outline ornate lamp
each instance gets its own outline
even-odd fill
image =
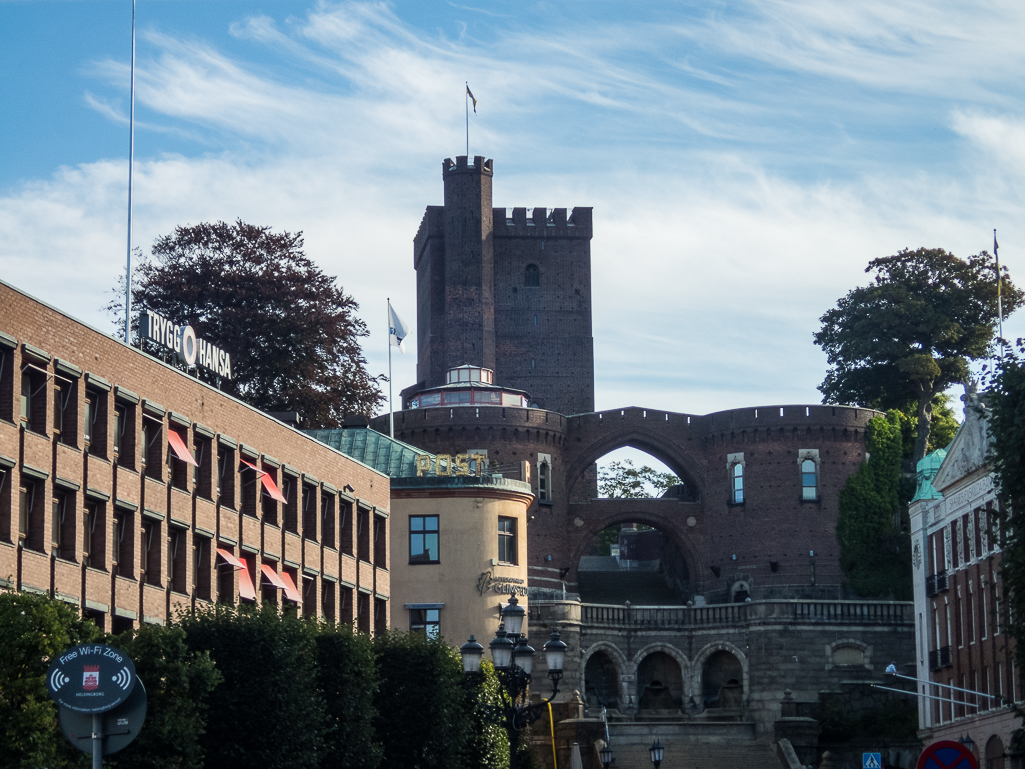
[[[508,638],[503,624],[500,624],[496,636],[489,645],[492,655],[494,665],[497,670],[505,670],[509,669],[512,659],[512,654],[514,646],[513,641]]]
[[[520,636],[513,650],[513,661],[523,672],[527,677],[531,676],[535,650],[529,645],[525,636]]]
[[[656,740],[649,749],[649,755],[655,769],[659,769],[661,763],[664,757],[664,748],[658,739]]]
[[[967,733],[957,741],[961,744],[970,752],[974,754],[975,752],[976,744],[972,738],[970,737],[970,733]]]
[[[505,625],[507,634],[513,637],[518,637],[521,633],[524,618],[526,613],[523,607],[519,605],[516,595],[513,592],[510,596],[507,606],[501,611],[502,621]]]
[[[546,657],[547,666],[549,671],[549,677],[561,678],[567,647],[565,643],[561,641],[560,636],[557,630],[553,630],[549,641],[543,647]]]
[[[614,760],[613,752],[607,743],[599,752],[599,757],[604,769],[609,769]]]
[[[478,673],[484,652],[483,646],[476,641],[472,634],[467,642],[461,646],[460,651],[463,663],[463,669],[464,673]]]

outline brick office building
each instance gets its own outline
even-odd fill
[[[285,609],[337,621],[353,621],[366,632],[388,628],[389,478],[186,374],[85,325],[7,285],[0,283],[0,583],[15,589],[52,595],[79,607],[107,630],[121,631],[141,622],[162,623],[176,610],[223,602],[269,600]]]

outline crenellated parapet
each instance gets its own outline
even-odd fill
[[[493,209],[494,234],[496,238],[571,238],[590,239],[592,235],[592,207],[575,207],[568,215],[566,208],[548,209],[544,207],[533,207],[528,216],[528,209],[524,207]]]

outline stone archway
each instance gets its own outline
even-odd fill
[[[984,765],[983,769],[1004,769],[1005,766],[1004,745],[1000,737],[996,735],[992,735],[986,742],[984,752]]]
[[[679,713],[684,704],[685,694],[683,668],[673,656],[662,650],[654,650],[643,657],[638,665],[637,672],[637,699],[639,712],[651,715],[666,715]]]
[[[724,642],[718,642],[705,647],[696,657],[692,666],[695,692],[703,708],[739,712],[750,689],[749,673],[746,656],[734,645]]]
[[[628,660],[616,645],[599,641],[587,650],[581,662],[582,680],[580,684],[586,708],[606,708],[624,710],[630,703],[630,689],[635,677],[636,665]],[[612,703],[601,701],[608,698]]]

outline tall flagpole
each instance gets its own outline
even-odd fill
[[[388,336],[388,368],[389,390],[389,437],[394,438],[394,414],[392,402],[392,393],[393,389],[392,378],[392,355],[391,350],[392,346],[391,339],[392,335],[391,330],[391,317],[390,296],[387,301],[388,309],[388,316],[387,323],[389,331]]]
[[[1002,277],[1000,271],[1000,267],[998,251],[998,245],[996,233],[996,229],[993,230],[994,244],[994,253],[996,265],[997,281],[998,319],[998,333],[1000,341],[1000,357],[1003,361],[1004,353],[1004,343],[1002,325],[1002,292],[1001,288],[1002,282]]]
[[[468,83],[467,81],[464,96],[464,106],[466,114],[466,151],[467,157],[469,160],[469,150],[468,127],[468,112],[469,92]]]
[[[130,143],[128,189],[127,251],[126,266],[125,327],[125,343],[131,345],[130,331],[131,303],[132,267],[131,263],[133,234],[133,205],[132,201],[134,152],[134,115],[135,105],[134,100],[135,80],[136,40],[135,28],[136,24],[136,0],[132,0],[132,29],[131,62],[130,111]]]

